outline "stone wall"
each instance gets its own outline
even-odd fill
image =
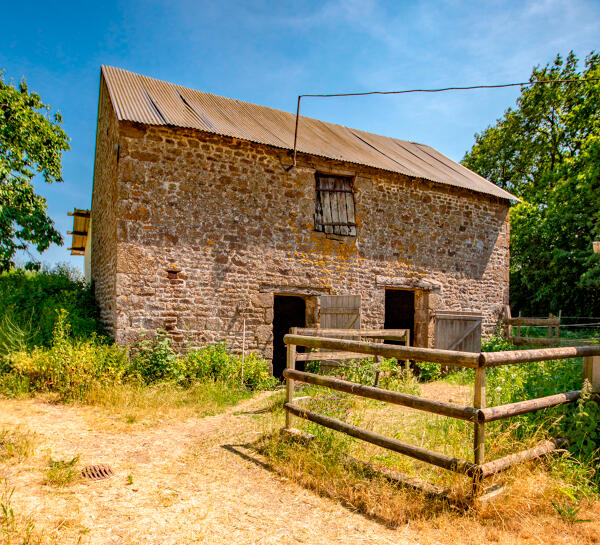
[[[115,334],[114,328],[116,314],[115,310],[116,268],[117,245],[116,234],[116,214],[118,194],[118,159],[119,127],[105,83],[101,79],[95,157],[92,203],[93,227],[91,227],[91,279],[94,284],[95,294],[100,304],[101,317],[110,334]]]
[[[224,340],[239,350],[244,319],[247,330],[246,347],[270,356],[272,347],[273,294],[307,295],[307,314],[313,317],[318,294],[362,294],[362,327],[383,327],[385,287],[402,287],[416,289],[416,333],[421,346],[429,342],[432,329],[431,315],[435,309],[481,311],[484,316],[484,332],[489,334],[503,305],[508,303],[508,202],[461,189],[356,165],[300,155],[298,168],[290,169],[289,153],[258,144],[191,130],[152,127],[120,122],[116,224],[117,248],[114,327],[117,340],[122,343],[134,342],[142,330],[167,329],[177,342],[201,343]],[[314,232],[315,171],[355,175],[357,237],[345,237]],[[94,253],[101,251],[101,233],[110,231],[110,215],[101,211],[106,199],[94,198]],[[94,272],[105,319],[109,317],[110,295],[98,287],[107,283],[104,270]]]

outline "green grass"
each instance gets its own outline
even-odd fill
[[[600,339],[600,328],[573,328],[561,327],[559,331],[561,339]],[[548,337],[548,328],[543,326],[520,326],[520,335],[523,337],[539,338]],[[517,331],[516,326],[513,326],[513,335],[517,337]]]
[[[79,457],[77,456],[69,460],[55,460],[51,457],[49,458],[47,466],[45,470],[45,477],[44,484],[59,488],[63,488],[75,482],[80,475],[80,473],[76,466],[79,461]]]
[[[78,339],[89,339],[93,334],[102,335],[107,334],[99,321],[99,312],[90,286],[84,282],[81,273],[62,265],[50,270],[36,272],[14,269],[8,272],[0,273],[0,355],[25,347],[42,346],[50,346],[58,318],[57,310],[64,309],[68,314],[68,322],[74,337]]]

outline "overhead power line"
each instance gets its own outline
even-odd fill
[[[439,88],[425,89],[392,90],[388,91],[376,91],[345,93],[317,94],[302,94],[298,96],[293,151],[293,167],[296,167],[297,147],[297,142],[300,112],[301,98],[321,98],[344,97],[375,95],[387,95],[417,93],[431,93],[466,90],[507,88],[521,86],[519,87],[544,84],[571,83],[580,83],[600,81],[600,78],[574,78],[572,79],[538,80],[534,81],[484,85],[460,86],[455,86]]]

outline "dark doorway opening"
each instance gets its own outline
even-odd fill
[[[275,295],[274,300],[273,339],[273,375],[278,378],[282,378],[283,370],[286,368],[287,352],[286,346],[283,341],[283,337],[288,333],[291,327],[305,327],[306,319],[306,302],[302,297],[294,296],[281,296]],[[302,367],[298,361],[297,369],[302,370]],[[299,346],[298,351],[302,351]]]
[[[415,303],[415,295],[413,291],[396,289],[386,289],[385,294],[385,310],[384,329],[410,329],[410,344],[414,346],[414,325]],[[385,341],[391,344],[405,344],[399,342],[389,341]]]

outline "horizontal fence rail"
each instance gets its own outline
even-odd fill
[[[484,352],[480,354],[482,366],[489,367],[512,364],[571,358],[600,356],[600,344],[593,346],[561,347],[552,348],[508,351],[498,352]]]
[[[582,397],[582,389],[494,407],[485,407],[486,368],[504,365],[584,357],[584,379],[590,382],[593,392],[600,392],[600,346],[558,347],[516,351],[471,353],[369,342],[336,337],[332,335],[380,339],[395,335],[398,331],[380,330],[315,330],[293,328],[284,338],[287,348],[287,369],[283,372],[287,385],[286,404],[286,428],[291,428],[291,415],[302,418],[382,447],[449,470],[467,475],[473,479],[473,498],[481,495],[483,479],[523,462],[554,452],[564,446],[565,439],[546,440],[531,448],[485,463],[485,424],[491,422],[574,402]],[[402,442],[315,412],[293,404],[296,381],[321,386],[353,395],[390,403],[443,416],[472,422],[474,427],[473,462],[461,460]],[[330,353],[332,359],[350,359],[351,355],[395,358],[399,360],[427,361],[441,364],[475,369],[475,387],[472,407],[442,402],[322,375],[296,370],[296,361],[327,360]],[[333,351],[316,353],[316,357],[296,352],[296,346]],[[315,336],[316,332],[333,336],[329,337]],[[300,336],[300,332],[312,333]]]
[[[540,318],[518,317],[505,319],[507,324],[513,326],[545,326],[543,327],[552,326],[561,326],[561,318]]]
[[[344,422],[337,419],[325,416],[290,403],[285,403],[284,408],[296,416],[322,425],[328,428],[345,433],[351,436],[382,447],[454,472],[472,476],[476,476],[478,468],[475,464],[438,453],[397,440],[376,433]]]
[[[366,354],[403,360],[430,361],[456,366],[476,368],[479,364],[479,354],[436,349],[421,348],[406,346],[387,345],[378,343],[321,337],[307,336],[289,334],[284,337],[285,344],[312,348],[329,349]]]
[[[290,369],[286,369],[283,373],[284,377],[305,383],[327,387],[334,390],[352,394],[362,397],[404,406],[415,409],[463,420],[472,421],[478,421],[478,410],[472,407],[465,407],[451,403],[430,400],[411,395],[334,378]]]
[[[318,352],[297,353],[296,361],[326,361],[337,360],[360,359],[372,358],[374,356],[367,354],[359,354],[352,352]]]
[[[560,345],[569,346],[592,345],[599,343],[597,339],[576,339],[553,337],[548,338],[546,337],[511,337],[510,342],[518,346],[533,346],[537,345],[542,346],[553,346]]]
[[[478,410],[477,419],[481,422],[488,422],[520,415],[564,404],[570,403],[579,399],[582,393],[581,390],[577,390],[545,397],[498,406],[481,409]]]
[[[362,329],[358,330],[346,329],[339,329],[299,328],[295,328],[296,334],[303,335],[310,335],[326,337],[334,337],[338,336],[349,337],[359,337],[389,340],[402,341],[410,338],[410,330],[406,329],[388,329],[384,330],[370,329]]]
[[[496,474],[516,465],[551,453],[559,449],[566,444],[565,440],[558,439],[544,441],[532,448],[485,463],[479,466],[482,478],[488,476]]]

